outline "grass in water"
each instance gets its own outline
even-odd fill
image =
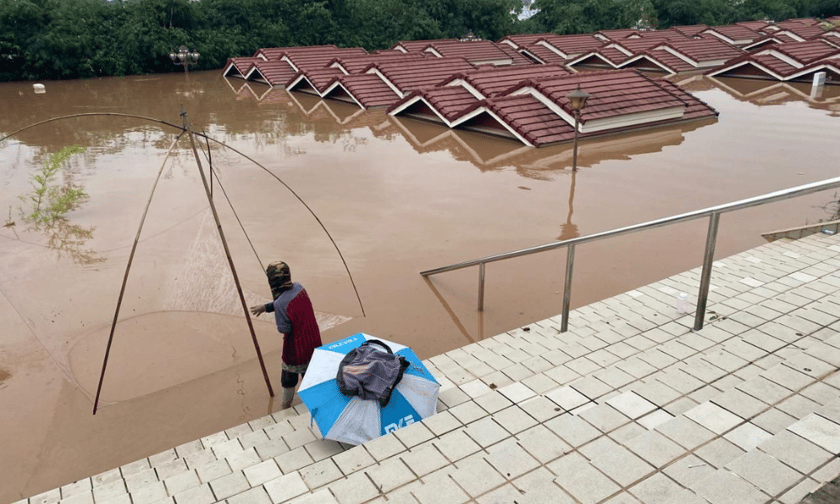
[[[51,155],[49,159],[40,170],[31,176],[33,189],[29,194],[21,197],[22,200],[32,202],[33,210],[24,219],[37,224],[51,224],[57,219],[63,218],[66,213],[74,208],[79,201],[88,197],[82,188],[77,188],[56,184],[54,180],[72,155],[84,152],[84,148],[74,145],[64,148],[60,151]]]

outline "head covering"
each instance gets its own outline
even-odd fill
[[[284,291],[292,288],[293,285],[289,267],[285,262],[279,261],[268,265],[266,272],[273,298],[275,299]]]

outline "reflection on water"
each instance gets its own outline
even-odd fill
[[[768,105],[782,105],[786,103],[797,102],[807,103],[810,108],[829,111],[833,117],[840,115],[840,85],[824,85],[816,86],[803,82],[780,82],[769,80],[752,79],[725,77],[707,77],[708,81],[737,99],[761,106]]]
[[[53,152],[71,143],[86,147],[71,175],[92,197],[68,216],[74,228],[55,229],[55,243],[79,244],[79,261],[108,258],[94,268],[80,267],[65,249],[61,258],[46,248],[47,236],[26,241],[18,214],[8,213],[17,226],[0,227],[0,320],[4,334],[0,402],[23,405],[20,414],[0,415],[1,446],[20,456],[0,458],[0,502],[11,502],[225,429],[242,420],[243,411],[262,415],[271,406],[230,277],[191,151],[183,144],[164,159],[178,129],[155,121],[181,124],[180,111],[186,110],[193,125],[224,144],[210,144],[221,221],[247,298],[257,304],[270,296],[258,258],[286,260],[324,314],[325,342],[359,331],[410,344],[423,358],[560,313],[565,253],[534,255],[488,265],[485,312],[476,312],[476,269],[423,278],[417,273],[431,268],[630,225],[836,176],[840,147],[836,141],[836,89],[827,86],[818,97],[798,85],[735,93],[736,83],[723,86],[697,75],[684,81],[685,88],[720,112],[719,119],[583,140],[579,145],[578,171],[572,172],[572,143],[536,149],[515,142],[385,113],[221,76],[213,72],[46,83],[46,92],[35,96],[29,83],[0,83],[0,138],[25,126],[61,116],[74,117],[45,123],[0,142],[0,208],[4,212],[29,190],[29,176]],[[577,247],[572,307],[581,306],[699,265],[706,226],[689,224]],[[720,257],[763,243],[760,233],[823,217],[824,194],[727,215],[722,221],[717,251]],[[97,377],[125,266],[153,181],[163,162],[168,163],[143,228],[115,335],[115,349],[102,392],[113,402],[91,421],[89,392]],[[270,316],[253,321],[276,386],[281,340]],[[364,318],[336,247],[341,250],[366,308]],[[285,182],[311,209],[316,218],[277,180]],[[235,148],[266,168],[267,172],[224,146]],[[137,119],[87,113],[123,113],[149,118]],[[318,224],[328,228],[335,247]]]

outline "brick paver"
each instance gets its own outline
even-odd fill
[[[304,406],[278,412],[15,503],[20,504],[140,503],[215,504],[337,502],[343,504],[398,502],[425,503],[506,502],[694,504],[818,502],[837,485],[822,487],[840,475],[840,237],[816,235],[795,241],[779,241],[715,262],[705,327],[693,333],[693,316],[676,313],[674,298],[680,292],[696,293],[700,271],[696,269],[572,311],[569,333],[559,334],[560,317],[552,317],[426,360],[426,364],[441,383],[439,414],[356,448],[320,438]]]

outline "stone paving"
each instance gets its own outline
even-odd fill
[[[719,504],[798,503],[840,474],[840,237],[820,234],[794,241],[779,241],[715,262],[706,327],[692,333],[693,315],[679,315],[673,305],[678,292],[697,293],[699,268],[579,309],[570,314],[570,331],[560,335],[558,316],[430,358],[425,362],[441,383],[439,414],[356,448],[321,438],[302,404],[24,500],[15,504],[155,504],[404,503],[417,504],[500,503]]]

